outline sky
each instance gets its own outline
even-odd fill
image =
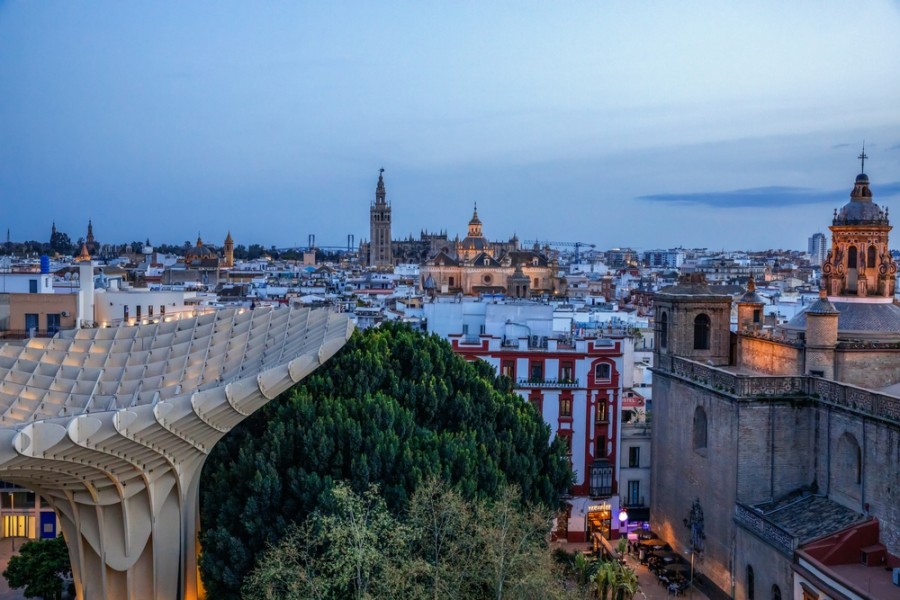
[[[805,248],[808,236],[827,229],[833,210],[848,202],[863,142],[876,203],[893,208],[900,194],[900,1],[635,2],[631,1],[289,2],[0,2],[0,226],[15,240],[48,240],[52,223],[75,239],[84,235],[90,218],[99,242],[181,243],[198,237],[219,246],[229,230],[237,244],[305,245],[312,233],[321,247],[369,238],[368,210],[383,166],[395,238],[438,230],[463,237],[476,202],[487,238],[590,242],[602,248],[707,247],[713,249]]]

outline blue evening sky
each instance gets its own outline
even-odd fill
[[[900,197],[900,5],[897,1],[619,2],[430,2],[0,2],[0,228],[15,240],[48,239],[51,221],[76,240],[91,217],[98,240],[180,243],[197,237],[219,245],[229,229],[238,244],[303,245],[312,232],[321,245],[346,245],[347,234],[368,238],[368,208],[382,166],[394,210],[394,237],[441,228],[462,236],[476,201],[487,237],[586,241],[609,247],[805,248],[808,235],[826,230],[833,209],[845,203],[860,165],[856,159],[864,139],[875,200],[892,208]]]

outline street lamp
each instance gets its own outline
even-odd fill
[[[691,540],[689,548],[691,555],[691,573],[690,578],[691,598],[693,593],[694,563],[694,558],[696,554],[702,551],[702,542],[705,538],[703,510],[700,504],[699,498],[696,498],[687,517],[683,519],[683,524],[691,533]]]

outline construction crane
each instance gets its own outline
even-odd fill
[[[579,262],[580,250],[582,246],[591,248],[592,249],[596,247],[596,244],[581,242],[564,241],[562,242],[531,240],[523,240],[523,245],[553,246],[556,247],[575,247],[575,262]]]

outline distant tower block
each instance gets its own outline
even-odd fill
[[[58,514],[69,550],[78,599],[195,600],[201,593],[197,573],[198,493],[201,468],[215,443],[243,419],[306,376],[344,346],[353,328],[346,315],[323,310],[262,308],[252,311],[224,310],[194,318],[136,327],[105,328],[62,332],[54,339],[33,339],[23,346],[0,346],[0,479],[32,489],[46,499]]]
[[[384,168],[379,170],[379,176],[377,184],[375,201],[370,207],[370,221],[369,266],[382,267],[391,266],[393,262],[391,240],[391,207],[386,200],[386,194],[383,176]]]

